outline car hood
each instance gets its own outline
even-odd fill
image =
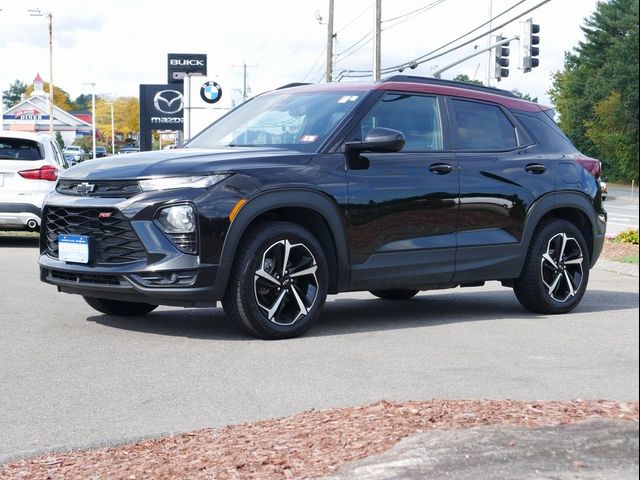
[[[72,167],[63,172],[60,178],[67,180],[116,180],[195,175],[232,172],[263,168],[284,167],[305,164],[311,155],[278,148],[231,147],[220,149],[174,149],[112,156],[100,159],[88,160]]]

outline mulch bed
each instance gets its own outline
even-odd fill
[[[494,425],[535,427],[567,424],[596,418],[619,419],[638,422],[638,403],[590,400],[525,402],[521,401],[467,400],[433,400],[425,401],[391,402],[383,401],[367,406],[306,412],[289,417],[185,433],[109,448],[49,454],[19,461],[0,467],[0,479],[186,479],[304,479],[329,474],[345,463],[386,451],[407,435],[433,429],[455,429]]]

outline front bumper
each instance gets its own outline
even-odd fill
[[[129,198],[80,197],[52,193],[47,200],[44,208],[67,209],[71,212],[92,210],[97,212],[116,211],[125,219],[146,252],[144,258],[113,264],[91,260],[88,264],[70,263],[57,259],[57,252],[52,252],[47,235],[48,230],[47,217],[43,219],[41,234],[40,277],[42,281],[56,286],[62,292],[100,298],[163,305],[190,307],[214,307],[224,294],[225,283],[220,274],[219,249],[228,228],[228,202],[212,200],[213,191],[189,189],[146,193]],[[198,254],[190,254],[180,251],[162,231],[155,220],[158,211],[167,206],[187,202],[194,204],[199,216],[198,238]],[[210,205],[218,205],[220,211]],[[97,216],[95,222],[101,222]]]

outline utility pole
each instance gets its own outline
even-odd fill
[[[242,65],[232,65],[233,67],[238,68],[243,68],[243,91],[242,89],[243,102],[247,100],[247,68],[255,68],[259,66],[257,65],[249,65],[248,66],[244,60]]]
[[[374,11],[375,22],[373,31],[374,33],[374,43],[373,66],[372,76],[374,81],[380,80],[381,70],[381,6],[382,0],[375,0],[375,13]]]
[[[329,0],[329,8],[327,28],[327,49],[326,72],[326,82],[328,83],[332,82],[333,76],[333,49],[334,31],[333,33],[334,25],[334,0]]]
[[[53,119],[54,111],[54,96],[53,73],[53,47],[52,22],[53,24],[52,16],[52,12],[43,12],[39,9],[28,9],[30,16],[48,17],[49,49],[49,106],[49,133],[53,138],[54,132],[54,123]]]
[[[487,65],[486,78],[486,85],[489,86],[491,85],[491,75],[495,59],[494,58],[493,50],[489,50],[488,53]],[[492,29],[492,6],[493,0],[489,0],[489,31],[493,30]],[[491,33],[489,33],[488,38],[488,45],[491,45],[493,43],[493,39]]]

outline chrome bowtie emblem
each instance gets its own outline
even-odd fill
[[[93,191],[96,185],[85,182],[82,183],[77,185],[76,188],[77,193],[81,195],[87,195]]]

